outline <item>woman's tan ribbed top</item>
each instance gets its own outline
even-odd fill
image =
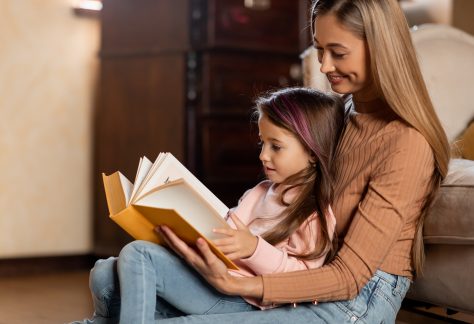
[[[416,223],[429,187],[429,183],[434,171],[434,157],[429,145],[420,133],[386,112],[363,114],[351,111],[348,116],[343,134],[338,147],[336,166],[336,200],[333,207],[337,222],[336,228],[339,239],[340,250],[332,262],[320,268],[295,272],[263,275],[264,291],[263,302],[285,303],[289,302],[346,300],[355,297],[378,269],[393,274],[412,277],[411,252]]]

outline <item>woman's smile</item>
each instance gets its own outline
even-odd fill
[[[334,74],[327,74],[327,77],[332,86],[337,85],[344,81],[345,78],[347,78],[346,76]]]

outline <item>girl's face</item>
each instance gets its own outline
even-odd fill
[[[275,183],[280,183],[292,175],[308,167],[313,160],[310,154],[296,137],[290,132],[273,124],[266,116],[262,115],[258,122],[259,131],[259,135],[261,142],[261,152],[259,157],[262,162],[266,176],[270,180]]]
[[[360,100],[372,98],[373,86],[371,77],[369,56],[366,42],[358,37],[341,24],[332,13],[316,17],[315,24],[314,44],[318,52],[318,59],[321,64],[321,72],[326,75],[331,85],[332,90],[341,94],[352,94]]]

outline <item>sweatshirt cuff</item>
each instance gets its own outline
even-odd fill
[[[253,254],[249,257],[244,259],[239,260],[253,270],[256,275],[273,273],[277,271],[281,265],[285,253],[281,250],[268,243],[264,239],[257,235],[258,241],[256,249]]]

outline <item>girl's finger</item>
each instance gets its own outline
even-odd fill
[[[234,235],[234,230],[230,229],[220,228],[216,228],[212,230],[214,231],[212,232],[221,234],[225,235],[230,236]]]
[[[230,245],[234,244],[234,239],[232,238],[224,238],[222,239],[218,239],[211,241],[217,246],[223,246]]]
[[[229,215],[234,223],[236,225],[237,229],[241,230],[243,229],[247,229],[247,227],[239,218],[235,213],[231,212]]]
[[[228,254],[233,253],[239,250],[234,246],[225,246],[223,247],[219,247],[220,251],[227,255]]]

